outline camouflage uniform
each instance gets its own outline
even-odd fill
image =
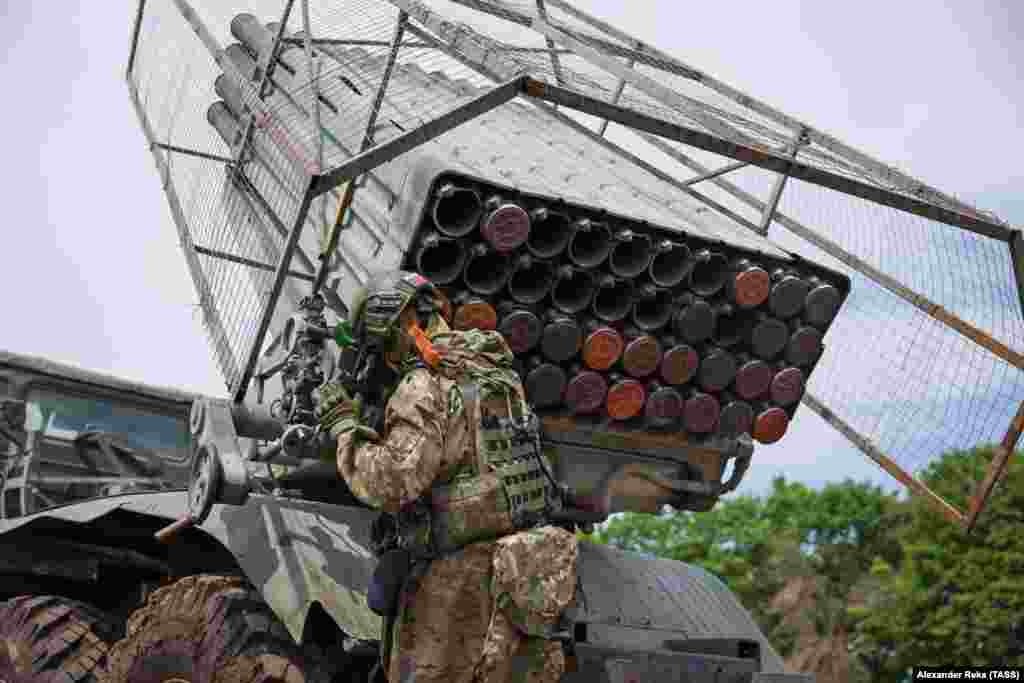
[[[576,582],[577,541],[573,533],[549,524],[518,532],[504,525],[497,496],[505,496],[504,490],[487,490],[460,500],[440,501],[438,485],[461,481],[476,469],[475,430],[458,385],[464,361],[478,368],[510,368],[512,354],[500,334],[473,332],[440,334],[433,340],[443,360],[439,370],[416,367],[406,373],[387,404],[383,436],[361,427],[339,434],[336,464],[355,496],[374,507],[395,514],[424,499],[457,512],[453,525],[504,529],[488,538],[474,542],[429,562],[404,588],[393,630],[388,680],[399,681],[467,683],[489,681],[558,681],[565,665],[560,643],[543,637],[552,631],[561,613],[573,600]],[[460,335],[467,335],[475,353],[462,357],[447,352]],[[516,379],[513,390],[522,399],[522,385]],[[483,414],[500,406],[481,405]]]

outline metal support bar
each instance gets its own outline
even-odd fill
[[[1014,231],[1002,225],[977,218],[810,166],[763,150],[746,146],[699,131],[616,106],[585,95],[539,81],[530,78],[526,92],[529,96],[617,122],[629,127],[748,163],[778,173],[789,172],[792,177],[893,208],[958,227],[1005,242],[1009,240]]]
[[[265,96],[267,87],[276,65],[281,43],[294,2],[294,0],[286,0],[285,5],[271,49],[267,53],[263,62],[259,65],[261,77],[256,93],[261,101]],[[241,161],[245,150],[250,143],[256,119],[256,112],[251,112],[248,117],[246,127],[234,153],[236,160]]]
[[[535,18],[532,23],[532,28],[543,35],[568,48],[587,61],[609,73],[618,77],[641,92],[681,113],[720,137],[732,140],[754,148],[758,144],[748,136],[724,121],[708,113],[705,108],[690,100],[650,78],[641,74],[602,54],[598,51],[539,18]]]
[[[549,53],[553,71],[558,85],[564,85],[565,81],[561,71],[560,61],[556,52],[556,44],[549,38],[545,38],[545,42]],[[539,16],[545,21],[547,21],[547,13],[544,4],[544,0],[536,0],[537,11]]]
[[[131,37],[129,56],[125,72],[126,78],[130,78],[133,70],[138,44],[145,8],[146,0],[138,0],[136,16],[133,25]]]
[[[298,209],[295,221],[289,233],[274,273],[274,278],[257,329],[255,337],[252,342],[241,377],[233,390],[235,404],[243,402],[261,352],[261,348],[274,313],[294,253],[298,245],[304,224],[313,199],[317,195],[313,190],[320,176],[311,176],[303,195],[303,200]]]
[[[427,123],[368,150],[348,160],[329,172],[316,178],[313,187],[313,195],[317,196],[334,188],[346,181],[351,180],[367,170],[388,162],[460,125],[481,115],[507,102],[523,91],[525,77],[519,77],[505,83]]]
[[[154,142],[151,146],[173,152],[233,165],[236,162],[232,158],[191,149],[158,142]]]
[[[763,212],[757,232],[763,236],[767,236],[769,229],[774,217],[789,175],[789,168],[787,171],[777,177],[770,194],[768,202]],[[801,130],[796,136],[787,155],[791,160],[795,160],[801,146],[806,143],[805,131]]]
[[[400,10],[396,23],[391,42],[389,46],[389,52],[382,75],[381,81],[373,99],[363,139],[359,149],[360,153],[365,152],[373,142],[373,132],[396,61],[398,52],[400,48],[408,18],[408,14]]]
[[[1024,318],[1024,235],[1020,230],[1016,230],[1011,238],[1009,242],[1009,250],[1012,269],[1015,277],[1021,310],[1022,318]]]
[[[696,80],[697,76],[692,70],[683,68],[672,62],[659,63],[651,59],[651,55],[643,55],[639,52],[618,43],[603,39],[593,34],[583,34],[561,24],[557,28],[575,38],[596,46],[614,56],[641,62],[661,71]],[[532,17],[508,5],[485,0],[451,0],[453,2],[526,27],[532,27]],[[628,44],[641,43],[637,39],[630,37],[622,41]],[[561,3],[556,3],[546,0],[551,4],[561,7]],[[506,48],[502,49],[514,50],[516,48]],[[564,52],[573,53],[572,49]],[[537,49],[543,51],[543,47]]]
[[[397,58],[408,19],[408,13],[399,11],[386,63],[372,103],[359,152],[363,153],[374,143],[373,132]],[[358,184],[355,176],[346,183],[344,193],[338,208],[335,221],[320,256],[321,264],[313,284],[313,294],[320,290],[326,280],[331,253],[335,251],[340,235],[346,224],[345,217],[351,207]]]
[[[926,499],[948,518],[955,523],[962,523],[965,519],[963,513],[928,488],[924,483],[910,475],[874,445],[868,438],[863,436],[825,406],[810,393],[805,393],[802,402],[830,425],[842,434],[883,469],[914,493]]]
[[[228,261],[258,269],[272,272],[275,270],[275,266],[250,259],[218,250],[206,248],[199,245],[194,245],[195,251],[200,254]],[[314,281],[314,276],[290,270],[286,273],[290,277],[310,282]]]
[[[353,46],[390,47],[390,41],[380,40],[340,39],[318,38],[310,41],[313,46]],[[545,47],[510,46],[505,47],[508,52],[537,53],[551,53],[549,49]],[[406,42],[401,44],[401,48],[418,49],[438,49],[434,46],[425,42]],[[282,39],[285,44],[300,46],[304,45],[304,39],[286,37]],[[572,50],[554,48],[554,53],[558,55],[572,54]]]
[[[253,199],[258,205],[262,217],[269,221],[282,240],[287,239],[288,229],[281,221],[276,212],[271,208],[266,199],[244,172],[238,172],[235,176],[245,191],[245,196]],[[300,246],[296,250],[296,256],[304,269],[313,275],[316,271],[312,261]]]
[[[130,76],[127,80],[131,100],[145,137],[150,144],[151,152],[162,181],[162,186],[167,199],[185,261],[200,301],[200,307],[211,336],[214,355],[226,378],[238,378],[238,360],[231,349],[228,336],[213,298],[209,282],[197,259],[188,229],[184,212],[170,178],[170,172],[165,159],[152,148],[155,141],[151,126],[139,98],[137,89]]]
[[[778,212],[774,220],[784,228],[842,262],[941,323],[1015,367],[1024,370],[1024,356],[995,339],[988,333],[961,319],[926,297],[912,290],[894,278],[886,274],[795,220]],[[724,178],[717,178],[712,182],[752,208],[763,212],[766,207],[765,203]],[[683,153],[650,136],[643,136],[647,141],[679,162],[698,173],[706,172],[707,168]]]
[[[909,176],[802,122],[730,86],[658,49],[648,46],[648,51],[662,61],[681,70],[680,74],[689,78],[764,117],[792,131],[806,129],[810,142],[858,164],[876,178],[878,182],[897,187],[900,191],[917,197],[931,204],[945,204],[951,213],[964,215],[987,225],[1009,229],[1008,225],[989,215]],[[633,36],[574,7],[564,0],[547,0],[551,5],[621,41],[630,42],[637,40]]]
[[[682,181],[681,185],[688,187],[698,183],[718,177],[727,174],[745,167],[751,165],[746,162],[737,162],[725,166],[719,169],[707,172],[690,179]]]
[[[1022,402],[988,469],[985,477],[976,495],[971,497],[969,511],[965,523],[965,527],[968,532],[972,531],[991,494],[993,488],[1004,472],[1016,448],[1024,428],[1024,402]]]
[[[626,83],[625,79],[620,78],[617,83],[611,102],[613,104],[617,104],[621,97],[625,87]],[[603,137],[605,134],[610,121],[606,119],[601,122],[598,130],[598,134]],[[627,63],[627,67],[631,69],[635,66],[635,59],[631,57]],[[634,46],[638,52],[642,51],[642,45],[638,43]]]

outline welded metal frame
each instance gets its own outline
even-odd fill
[[[193,245],[193,247],[198,254],[216,258],[257,269],[271,272],[275,271],[276,266],[219,250],[205,247],[200,245]],[[315,276],[308,274],[298,272],[293,270],[289,270],[286,276],[312,283],[315,279]]]
[[[1008,430],[989,465],[985,477],[979,486],[977,493],[971,497],[968,514],[963,521],[965,527],[968,532],[972,531],[992,492],[997,482],[1002,476],[1013,455],[1024,430],[1024,402],[1022,402]]]
[[[853,196],[971,231],[1006,243],[1014,233],[1010,228],[906,196],[838,174],[822,170],[765,150],[746,146],[694,129],[646,115],[569,90],[534,80],[528,94],[532,97],[598,117],[609,119],[626,127],[751,164],[777,173],[788,174],[792,177]]]
[[[789,177],[789,169],[784,173],[778,175],[770,192],[768,201],[763,211],[757,231],[761,235],[767,237]],[[801,130],[796,134],[787,153],[790,160],[795,161],[801,147],[808,142],[805,131]]]
[[[286,277],[311,278],[288,268],[296,255],[310,271],[314,265],[297,244],[313,200],[347,182],[345,193],[325,255],[333,252],[360,175],[374,178],[373,169],[520,95],[545,105],[550,115],[734,221],[764,235],[772,221],[827,252],[932,317],[1019,369],[1024,369],[1024,356],[776,210],[788,176],[1007,243],[1024,312],[1024,244],[1020,231],[926,185],[718,81],[561,0],[537,0],[537,12],[520,11],[499,0],[452,0],[462,5],[526,26],[545,38],[545,48],[522,48],[475,43],[416,0],[385,0],[400,10],[391,42],[314,38],[308,30],[305,41],[282,37],[295,0],[286,0],[282,18],[262,71],[255,97],[263,99],[283,42],[317,45],[372,44],[391,48],[359,152],[332,169],[311,173],[293,226],[274,225],[286,242],[276,266],[239,258],[228,259],[274,273],[274,280],[241,374],[232,391],[235,401],[243,401]],[[429,123],[374,147],[371,134],[400,48],[437,48],[498,84],[480,96]],[[192,244],[162,150],[230,163],[234,160],[155,141],[131,77],[146,0],[139,1],[126,73],[135,107],[160,172],[189,267],[213,336],[215,351],[223,367],[238,367],[195,254],[220,257],[209,249]],[[633,69],[637,61],[652,68],[694,80],[797,135],[797,141],[789,152],[770,149],[746,136],[718,115]],[[917,481],[814,397],[808,394],[803,402],[895,478],[936,504],[948,517],[971,528],[1019,438],[1022,417],[1019,413],[966,516]],[[611,103],[564,87],[559,54],[573,54],[618,77]],[[700,175],[682,181],[604,138],[609,122],[617,122]],[[707,132],[634,111],[618,103],[627,84],[698,122]],[[754,198],[721,176],[749,165],[780,173],[768,202]],[[870,183],[801,162],[795,154],[809,142],[854,164],[843,167],[864,174]],[[557,85],[535,79],[501,56],[501,51],[548,52]],[[760,226],[690,187],[709,180],[761,214]],[[172,0],[225,72],[237,72],[186,0]],[[702,168],[669,140],[738,160],[716,171]],[[596,29],[610,40],[549,22],[545,1]],[[560,106],[603,119],[596,132],[557,110]],[[244,158],[258,112],[250,116],[234,159]],[[326,277],[328,263],[324,258],[313,281],[316,290]],[[419,37],[421,42],[403,42],[405,32]],[[273,219],[278,217],[263,201],[262,207]],[[607,55],[626,59],[625,64]]]

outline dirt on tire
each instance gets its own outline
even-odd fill
[[[102,680],[99,675],[106,663],[109,643],[117,638],[116,628],[106,615],[89,605],[57,596],[19,596],[0,604],[0,681],[7,683],[96,683]]]
[[[329,683],[330,673],[319,656],[297,646],[255,589],[240,577],[201,575],[186,577],[155,592],[129,619],[126,637],[111,648],[105,675],[107,683],[303,683]]]

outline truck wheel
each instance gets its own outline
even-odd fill
[[[109,643],[116,638],[113,626],[101,612],[85,604],[53,596],[19,596],[0,604],[0,683],[95,683],[100,669],[105,662]]]
[[[126,637],[111,647],[107,669],[109,683],[288,683],[328,683],[330,676],[318,656],[297,646],[258,593],[241,578],[203,575],[187,577],[157,591],[129,619]]]

